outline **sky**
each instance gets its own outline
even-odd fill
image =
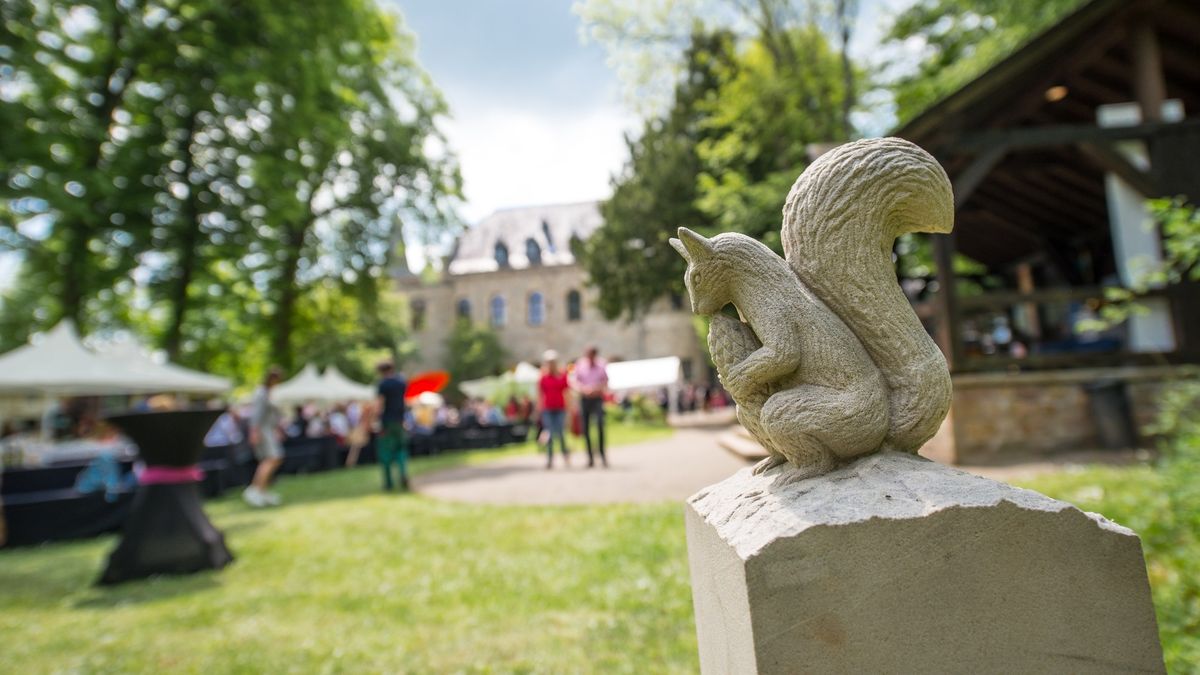
[[[617,74],[606,65],[603,46],[580,40],[580,21],[571,11],[571,0],[392,0],[417,38],[417,58],[447,99],[453,117],[444,127],[453,151],[458,155],[464,180],[465,201],[460,213],[471,225],[499,208],[604,199],[610,192],[610,178],[628,158],[623,134],[639,129],[639,120],[622,100]],[[888,17],[914,0],[862,0],[860,21],[853,51],[865,56],[879,40]],[[886,118],[869,126],[887,129]]]

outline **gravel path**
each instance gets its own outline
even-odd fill
[[[568,504],[683,501],[701,488],[727,477],[746,464],[718,446],[713,430],[679,429],[669,438],[607,449],[610,468],[586,468],[586,453],[580,448],[572,448],[570,468],[563,469],[559,455],[552,470],[545,470],[545,454],[507,458],[483,465],[454,468],[413,478],[416,490],[428,496],[454,501],[497,504]]]

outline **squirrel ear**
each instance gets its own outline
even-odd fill
[[[670,238],[669,243],[686,261],[691,262],[691,257],[687,249],[687,248],[681,240],[676,238]]]
[[[684,257],[691,261],[698,261],[706,258],[714,252],[712,241],[685,227],[679,227],[678,232],[680,241],[687,252]]]

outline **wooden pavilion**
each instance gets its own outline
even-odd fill
[[[954,185],[956,209],[955,233],[932,237],[937,276],[928,302],[918,307],[950,361],[956,384],[952,459],[971,461],[1014,450],[1044,451],[1111,442],[1113,435],[1096,424],[1124,402],[1129,418],[1144,422],[1161,381],[1187,371],[1177,365],[1200,362],[1200,292],[1194,283],[1153,289],[1140,300],[1148,311],[1119,327],[1104,329],[1089,321],[1104,303],[1106,286],[1130,286],[1140,268],[1161,255],[1161,241],[1144,208],[1146,198],[1200,195],[1200,3],[1195,0],[1091,0],[976,79],[893,132],[926,148],[943,163]],[[956,274],[951,262],[961,252],[985,270],[967,278]],[[1122,385],[1118,397],[1096,393],[1115,381]]]

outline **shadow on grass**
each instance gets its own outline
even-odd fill
[[[131,580],[115,586],[93,587],[88,591],[88,595],[75,601],[71,606],[76,609],[104,609],[166,600],[183,596],[209,592],[220,589],[222,585],[218,579],[219,569],[188,574],[172,575],[158,575],[144,579]]]

